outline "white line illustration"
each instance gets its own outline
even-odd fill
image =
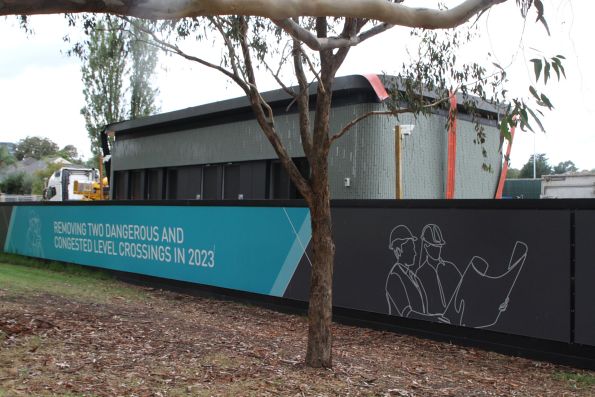
[[[443,314],[461,279],[461,274],[457,267],[451,262],[443,259],[442,254],[443,248],[446,244],[440,228],[434,224],[426,224],[422,230],[420,240],[420,254],[416,274],[423,283],[426,292],[427,304],[427,311],[431,314]]]
[[[525,262],[528,252],[528,247],[524,242],[516,241],[508,266],[505,272],[497,276],[491,276],[486,274],[489,268],[488,264],[482,257],[474,256],[467,267],[445,314],[454,324],[477,328],[489,328],[497,323],[502,313],[507,310],[510,300],[510,296]],[[476,298],[481,295],[481,299]]]
[[[441,313],[431,313],[428,309],[428,297],[423,282],[418,276],[416,271],[419,267],[419,263],[416,263],[417,255],[417,251],[415,245],[417,238],[413,235],[408,227],[404,225],[399,225],[392,230],[389,239],[389,249],[393,251],[396,258],[396,262],[392,267],[387,277],[385,285],[386,297],[389,310],[389,314],[402,316],[412,318],[441,321],[445,321]]]
[[[31,210],[29,211],[28,228],[26,233],[27,245],[30,250],[30,255],[38,257],[44,257],[43,243],[42,234],[42,223],[40,218],[36,211]]]
[[[419,240],[419,253],[416,247],[417,238],[406,225],[399,225],[392,229],[389,238],[389,249],[395,253],[396,261],[387,275],[385,290],[389,314],[412,318],[430,320],[476,328],[489,328],[496,324],[500,318],[502,312],[506,311],[510,302],[510,296],[527,257],[528,245],[521,241],[516,241],[506,271],[496,276],[487,274],[489,266],[486,260],[479,256],[473,256],[462,275],[455,264],[442,258],[442,250],[446,243],[439,226],[435,224],[428,224],[423,227]]]
[[[308,255],[306,248],[301,240],[297,231],[292,221],[287,212],[286,208],[282,208],[286,216],[294,234],[295,235],[298,242],[303,251],[306,258],[311,267],[312,267],[312,263]]]

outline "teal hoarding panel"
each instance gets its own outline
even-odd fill
[[[224,207],[132,206],[14,206],[4,248],[6,252],[179,280],[275,296],[282,296],[311,238],[309,210],[305,208]]]

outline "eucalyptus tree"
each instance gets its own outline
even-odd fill
[[[312,233],[312,261],[308,318],[309,324],[306,364],[316,367],[330,367],[332,363],[332,284],[335,248],[333,243],[328,172],[328,156],[333,143],[344,135],[358,122],[368,117],[406,113],[423,114],[446,103],[452,94],[458,92],[463,96],[465,106],[473,115],[477,104],[470,94],[492,102],[502,109],[500,128],[502,139],[509,138],[511,126],[531,127],[530,117],[539,124],[538,108],[532,109],[524,99],[507,99],[504,85],[506,78],[505,68],[495,64],[495,70],[489,70],[477,63],[463,64],[457,61],[457,50],[474,36],[454,30],[440,36],[431,30],[453,28],[481,15],[491,7],[507,0],[464,0],[451,9],[430,9],[405,6],[402,0],[262,0],[246,1],[240,0],[138,1],[126,0],[114,1],[4,0],[0,7],[0,14],[16,14],[96,12],[122,15],[127,22],[134,24],[130,17],[137,17],[167,20],[157,32],[137,27],[149,36],[152,44],[164,50],[220,72],[240,87],[248,98],[256,119],[290,177],[310,209]],[[355,116],[353,120],[335,131],[330,129],[329,121],[334,77],[353,47],[396,26],[415,28],[413,33],[421,38],[422,48],[417,59],[405,67],[391,94],[386,109]],[[299,131],[304,154],[310,166],[310,175],[302,175],[285,148],[272,109],[260,93],[257,68],[269,71],[298,107]],[[175,39],[181,36],[213,41],[224,49],[221,59],[211,60],[185,51]],[[542,0],[516,0],[523,18],[534,8],[538,20],[546,26]],[[538,80],[541,70],[564,72],[560,56],[533,60]],[[533,85],[530,90],[537,107],[552,108],[552,103]],[[480,145],[485,141],[485,134],[478,122],[476,142]],[[311,107],[309,90],[315,82],[315,101]]]

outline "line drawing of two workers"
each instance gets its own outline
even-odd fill
[[[452,262],[447,261],[442,258],[442,249],[446,243],[443,237],[441,229],[435,224],[426,224],[422,230],[421,236],[419,258],[416,246],[417,239],[406,225],[399,225],[392,229],[389,240],[389,249],[392,250],[397,260],[389,272],[386,282],[386,297],[389,309],[389,314],[418,319],[451,323],[444,315],[462,277],[461,272]]]
[[[528,247],[525,242],[518,240],[514,244],[507,267],[497,274],[488,273],[489,264],[483,257],[473,256],[462,274],[456,265],[442,258],[442,250],[446,244],[440,227],[435,224],[426,224],[421,232],[418,252],[416,243],[418,239],[406,225],[399,225],[392,229],[389,239],[389,249],[393,251],[396,260],[387,277],[385,288],[389,314],[418,319],[429,320],[478,328],[489,328],[498,322],[502,313],[507,310],[511,295],[528,254]]]

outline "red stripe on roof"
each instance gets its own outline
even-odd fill
[[[383,101],[389,97],[389,95],[379,77],[375,74],[364,74],[363,77],[364,77],[368,80],[380,101]]]

